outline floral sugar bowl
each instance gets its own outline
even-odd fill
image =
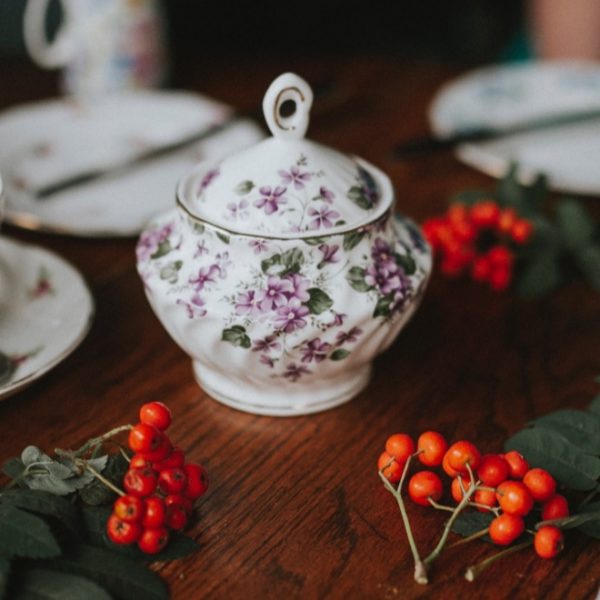
[[[175,341],[191,356],[197,381],[213,398],[243,411],[272,415],[299,415],[336,406],[359,393],[368,383],[373,359],[390,345],[418,306],[431,270],[431,252],[416,225],[394,213],[394,194],[389,177],[367,162],[305,139],[313,93],[306,82],[291,72],[278,77],[267,91],[262,105],[272,137],[216,163],[202,162],[177,185],[177,208],[157,218],[142,235],[137,246],[138,269],[152,308]],[[282,114],[291,106],[292,114]]]

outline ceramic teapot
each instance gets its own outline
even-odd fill
[[[304,138],[313,97],[310,86],[298,76],[287,72],[272,83],[263,100],[263,111],[273,137],[217,163],[203,162],[182,178],[177,188],[177,208],[159,217],[143,232],[137,246],[138,269],[152,308],[175,341],[191,356],[197,382],[214,398],[239,410],[270,415],[297,415],[323,410],[351,399],[368,384],[373,359],[390,345],[419,305],[431,271],[431,252],[417,225],[394,212],[394,192],[388,176],[363,159],[348,156]],[[291,104],[295,109],[291,115],[282,111]]]

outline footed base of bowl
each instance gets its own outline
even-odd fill
[[[361,368],[350,375],[346,374],[342,377],[320,380],[318,384],[306,385],[284,382],[259,390],[254,389],[248,381],[227,377],[213,371],[194,361],[193,365],[195,378],[201,387],[216,400],[235,409],[255,414],[274,416],[298,416],[323,411],[345,403],[362,391],[368,383],[371,375],[371,364]]]

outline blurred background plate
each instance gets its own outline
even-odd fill
[[[91,325],[94,309],[92,296],[82,276],[73,266],[57,255],[39,247],[23,244],[1,237],[0,242],[0,399],[6,397],[28,385],[65,359],[84,339]]]
[[[521,127],[541,119],[559,119],[566,114],[586,113],[600,110],[600,66],[596,63],[561,61],[557,62],[540,62],[489,67],[472,72],[444,86],[431,104],[429,116],[434,135],[441,138],[481,129],[508,130]],[[584,121],[499,137],[490,141],[462,144],[457,149],[457,155],[460,160],[494,177],[501,177],[513,160],[519,163],[521,176],[525,183],[542,171],[548,176],[551,188],[560,191],[593,195],[600,195],[600,117]]]
[[[230,152],[254,143],[263,137],[263,131],[250,120],[232,120],[233,112],[228,106],[200,95],[185,92],[137,91],[108,97],[84,108],[64,99],[40,102],[9,109],[0,115],[0,168],[5,182],[6,202],[6,221],[25,228],[89,237],[136,236],[153,215],[173,206],[176,181],[193,165],[204,158],[219,159]],[[196,132],[213,131],[201,141],[126,168],[120,168],[150,151],[174,144]],[[107,170],[108,174],[97,179],[69,187],[44,198],[36,197],[37,191],[95,170]],[[223,125],[223,129],[215,132],[213,127]]]

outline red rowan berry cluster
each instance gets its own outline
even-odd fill
[[[112,514],[107,521],[107,534],[112,541],[118,544],[136,544],[144,553],[155,554],[164,548],[169,538],[169,530],[181,531],[187,525],[193,509],[193,503],[207,491],[208,479],[206,470],[202,465],[186,463],[184,451],[173,445],[165,432],[171,424],[171,411],[161,402],[150,402],[142,406],[140,412],[140,422],[132,427],[129,433],[128,444],[133,453],[128,469],[123,479],[124,493],[115,501]]]
[[[415,559],[417,570],[426,583],[426,568],[441,552],[452,524],[462,510],[469,508],[492,513],[494,517],[488,528],[472,537],[481,537],[487,533],[495,544],[505,546],[512,544],[527,531],[533,535],[533,543],[536,553],[542,558],[554,558],[563,548],[563,534],[559,528],[551,524],[543,524],[534,531],[527,530],[524,518],[535,509],[540,511],[540,521],[551,521],[569,516],[568,501],[556,491],[556,480],[542,468],[530,468],[525,458],[515,450],[502,454],[487,454],[482,456],[475,445],[465,440],[456,442],[449,446],[444,437],[436,431],[428,431],[421,434],[416,443],[409,435],[402,433],[394,434],[387,439],[384,452],[378,458],[378,471],[387,487],[398,499]],[[411,462],[415,458],[427,467],[438,467],[452,479],[448,491],[458,506],[452,507],[439,504],[444,494],[444,485],[439,474],[432,470],[421,470],[411,475],[408,484],[408,496],[417,504],[451,512],[452,516],[436,549],[422,561],[418,555],[402,502],[402,486]],[[399,484],[397,489],[391,484]]]
[[[485,282],[495,291],[503,291],[508,288],[513,278],[517,247],[527,244],[534,230],[531,222],[519,216],[513,208],[501,208],[494,200],[482,200],[469,207],[461,203],[452,204],[445,215],[428,219],[423,225],[424,235],[440,258],[440,270],[448,277],[457,277],[467,272],[474,281]]]

